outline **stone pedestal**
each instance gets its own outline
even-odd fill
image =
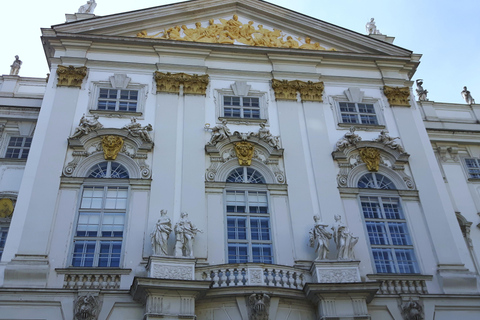
[[[313,261],[310,271],[313,277],[312,281],[319,283],[352,283],[361,281],[360,277],[359,266],[360,261]]]
[[[167,279],[180,280],[195,280],[195,259],[189,258],[163,257],[165,256],[151,256],[146,267],[148,274],[147,272],[149,278]]]

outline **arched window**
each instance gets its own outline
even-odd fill
[[[239,183],[262,183],[262,184],[266,183],[265,178],[256,170],[252,168],[248,167],[242,167],[232,170],[227,178],[226,182]]]
[[[117,180],[129,178],[129,174],[126,168],[118,162],[106,161],[94,165],[87,173],[86,178],[103,178],[101,185],[89,183],[92,180],[87,180],[83,187],[78,212],[78,218],[73,241],[72,266],[77,267],[120,267],[123,237],[129,190],[128,184]]]
[[[106,161],[97,164],[92,167],[88,172],[87,177],[92,178],[129,178],[129,174],[126,168],[122,165],[116,162],[110,161]]]
[[[419,270],[407,224],[400,199],[395,192],[396,187],[390,179],[383,175],[378,173],[367,173],[360,178],[358,182],[358,187],[364,190],[360,190],[360,201],[375,266],[377,273],[419,273]],[[393,190],[393,192],[384,192],[380,195],[371,189]]]
[[[381,189],[396,189],[395,185],[394,184],[390,179],[383,175],[378,173],[367,173],[360,178],[358,182],[358,188]]]
[[[248,262],[265,263],[273,263],[273,254],[268,199],[268,195],[265,186],[259,186],[254,189],[250,188],[228,188],[226,191],[226,203],[228,250],[228,263],[244,263]],[[232,183],[265,184],[265,179],[259,172],[252,168],[248,167],[240,167],[231,171],[226,181]]]

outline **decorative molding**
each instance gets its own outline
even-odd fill
[[[269,320],[270,300],[270,296],[266,294],[262,293],[255,293],[249,296],[247,305],[248,309],[249,320]]]
[[[409,107],[411,106],[409,102],[410,94],[410,89],[407,87],[396,87],[384,86],[384,93],[387,98],[390,105],[393,106],[405,106]]]
[[[74,309],[74,320],[98,320],[98,315],[100,311],[100,301],[98,296],[93,296],[89,294],[88,295],[78,296],[75,302]]]
[[[458,155],[459,154],[459,150],[458,146],[438,146],[437,149],[441,161],[445,163],[458,163],[460,159]]]
[[[322,269],[317,270],[317,275],[319,279],[319,283],[339,283],[358,282],[358,271],[354,269],[337,269],[339,270],[333,269],[330,270]]]
[[[233,144],[236,146],[234,147],[238,161],[239,165],[244,166],[250,166],[252,161],[252,159],[254,152],[254,148],[253,144],[245,141],[241,141]]]
[[[114,160],[116,159],[118,154],[122,148],[124,143],[124,141],[122,137],[111,135],[106,135],[108,136],[103,136],[102,141],[102,147],[104,154],[105,161],[106,160]]]
[[[379,170],[380,158],[380,152],[378,149],[374,148],[365,147],[358,150],[361,157],[361,159],[366,165],[368,170],[372,172],[376,172]]]
[[[322,96],[324,88],[324,82],[316,82],[308,81],[306,82],[298,80],[282,80],[272,79],[272,87],[274,91],[276,100],[290,100],[297,101],[297,92],[301,93],[300,94],[301,101],[323,102]]]
[[[399,306],[404,320],[424,320],[425,318],[423,304],[418,297],[414,300],[411,296],[408,301],[406,297],[405,297],[402,302]]]
[[[12,217],[14,210],[14,204],[11,198],[1,198],[0,201],[0,218],[6,219],[5,218],[9,219]]]
[[[207,74],[198,76],[198,74],[189,75],[184,73],[171,74],[170,72],[164,73],[157,71],[154,73],[154,78],[156,82],[157,92],[162,92],[180,94],[180,86],[183,86],[183,94],[191,94],[206,95],[206,89],[209,83],[209,77]]]
[[[185,280],[192,280],[192,268],[188,266],[167,266],[163,264],[155,264],[152,270],[151,277],[156,278],[168,279]]]
[[[216,24],[214,19],[210,19],[208,27],[202,27],[201,22],[195,22],[195,28],[189,28],[185,25],[179,26],[174,26],[154,34],[149,35],[147,30],[142,30],[135,35],[140,38],[178,40],[186,41],[210,43],[239,44],[254,46],[269,47],[275,47],[314,50],[327,50],[318,43],[312,43],[311,38],[307,37],[303,39],[299,37],[291,35],[286,35],[280,30],[274,28],[272,31],[265,28],[260,23],[255,27],[256,22],[250,21],[245,24],[239,21],[237,15],[233,15],[232,19],[227,20],[220,18],[220,23]],[[329,51],[336,51],[336,48],[330,48]]]
[[[87,67],[75,67],[71,65],[67,67],[65,66],[59,65],[57,69],[57,75],[58,79],[57,86],[59,87],[63,86],[68,87],[76,87],[80,88],[84,79],[87,74]]]

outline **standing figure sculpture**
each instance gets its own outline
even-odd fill
[[[475,104],[475,101],[472,96],[469,90],[468,91],[466,86],[464,86],[464,88],[461,94],[467,104],[472,105],[470,104]]]
[[[355,260],[353,248],[358,241],[358,237],[354,237],[352,233],[349,230],[346,225],[341,222],[341,215],[335,215],[335,222],[332,227],[333,233],[333,237],[336,244],[337,250],[337,260]]]
[[[170,218],[166,217],[167,211],[165,210],[160,210],[161,216],[158,220],[156,224],[155,229],[151,234],[151,238],[153,251],[153,255],[158,256],[168,256],[168,241],[169,235],[172,230],[172,226]]]
[[[195,227],[195,226],[188,218],[188,213],[182,211],[181,218],[176,224],[174,228],[176,238],[175,251],[175,257],[181,257],[183,256],[193,258],[193,245],[194,239],[197,233],[202,231]]]
[[[381,34],[379,30],[377,28],[375,23],[374,18],[370,18],[372,19],[370,21],[366,23],[366,31],[368,35],[375,34]]]
[[[423,79],[417,79],[416,81],[417,87],[416,92],[418,96],[419,101],[428,101],[427,96],[428,91],[424,89],[422,85],[423,85]]]
[[[18,55],[16,55],[15,58],[15,60],[11,66],[10,75],[18,75],[22,64],[22,61],[20,60]]]
[[[93,14],[95,8],[97,4],[95,1],[96,0],[88,0],[87,3],[79,7],[77,14],[78,13],[88,13]]]
[[[317,253],[318,257],[317,256],[316,260],[325,260],[329,251],[328,247],[331,237],[332,239],[332,234],[325,229],[328,225],[324,224],[320,221],[320,216],[316,215],[313,218],[315,222],[314,226],[309,232],[309,239],[310,247],[313,247]]]
[[[212,131],[212,135],[210,140],[207,145],[211,145],[213,146],[217,144],[217,143],[226,139],[231,135],[230,129],[227,126],[227,120],[223,119],[221,124],[214,126],[216,127],[210,128],[209,125],[204,126],[206,130],[210,130]]]

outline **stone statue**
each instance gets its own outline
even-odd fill
[[[193,258],[193,245],[194,239],[197,233],[202,231],[196,228],[194,224],[188,219],[188,213],[182,211],[181,218],[176,224],[174,228],[176,238],[175,251],[175,257],[181,257],[183,256]]]
[[[406,153],[403,147],[398,143],[394,140],[399,139],[399,137],[393,137],[395,138],[390,137],[386,131],[382,129],[379,136],[373,141],[382,143],[386,146],[390,147],[391,149],[395,149],[402,153]]]
[[[80,120],[79,126],[76,128],[74,134],[69,138],[71,139],[80,138],[80,137],[88,134],[93,131],[103,128],[103,125],[98,121],[99,117],[98,115],[93,115],[93,119],[90,120],[86,118],[85,113]]]
[[[346,225],[341,222],[341,215],[335,215],[335,222],[332,227],[333,233],[333,237],[336,244],[337,250],[337,260],[355,260],[353,248],[358,241],[358,237],[354,237],[353,235],[349,230]]]
[[[424,315],[423,308],[420,302],[418,301],[414,301],[411,297],[410,300],[404,303],[401,307],[403,318],[406,320],[425,320]]]
[[[375,23],[374,18],[370,18],[372,19],[366,24],[366,31],[368,35],[375,34],[381,34],[379,30],[377,28]]]
[[[88,0],[87,3],[79,7],[77,14],[78,13],[88,13],[93,14],[94,10],[97,5],[98,4],[94,1],[96,0]]]
[[[416,81],[417,87],[416,92],[418,96],[419,101],[428,101],[427,96],[428,91],[424,89],[422,85],[423,85],[423,79],[417,79]]]
[[[466,102],[467,104],[472,105],[470,104],[475,104],[475,101],[470,93],[470,91],[468,91],[466,86],[464,86],[464,88],[462,92],[461,91],[462,96]]]
[[[99,301],[98,297],[95,297],[91,295],[86,295],[84,296],[80,296],[76,299],[74,307],[74,320],[97,320],[98,315],[100,310],[99,305]]]
[[[155,229],[151,234],[151,238],[153,251],[153,255],[158,256],[168,256],[168,248],[167,244],[169,236],[172,230],[171,220],[166,216],[167,212],[166,210],[160,210],[161,216],[158,220],[156,224]]]
[[[206,130],[210,130],[212,131],[212,135],[210,140],[207,144],[213,146],[217,144],[217,143],[226,139],[231,135],[230,129],[227,126],[227,120],[223,119],[221,124],[214,126],[216,127],[210,128],[209,125],[204,126]]]
[[[255,293],[249,296],[248,302],[249,320],[268,320],[269,318],[270,298],[267,294],[261,293]]]
[[[22,61],[20,60],[18,55],[16,55],[15,58],[15,60],[10,67],[11,67],[10,74],[11,75],[18,75],[22,64]]]
[[[131,123],[124,126],[123,129],[125,129],[134,137],[139,137],[146,142],[152,143],[152,139],[150,136],[148,132],[153,130],[153,129],[150,123],[146,126],[142,127],[138,122],[137,124],[135,116],[131,118]]]
[[[346,134],[341,139],[337,141],[336,146],[336,150],[334,151],[340,151],[351,145],[356,145],[356,143],[362,140],[362,139],[359,135],[355,134],[355,127],[352,126]]]
[[[325,260],[329,251],[328,247],[331,237],[332,239],[332,234],[325,229],[328,225],[324,224],[320,221],[320,216],[316,215],[313,218],[315,222],[314,226],[309,232],[309,239],[310,247],[314,248],[318,255],[317,260]]]
[[[269,144],[272,147],[276,149],[280,148],[279,147],[279,138],[278,136],[274,136],[270,133],[269,129],[266,128],[264,123],[260,123],[260,128],[257,134],[257,137],[262,140],[263,140]]]

